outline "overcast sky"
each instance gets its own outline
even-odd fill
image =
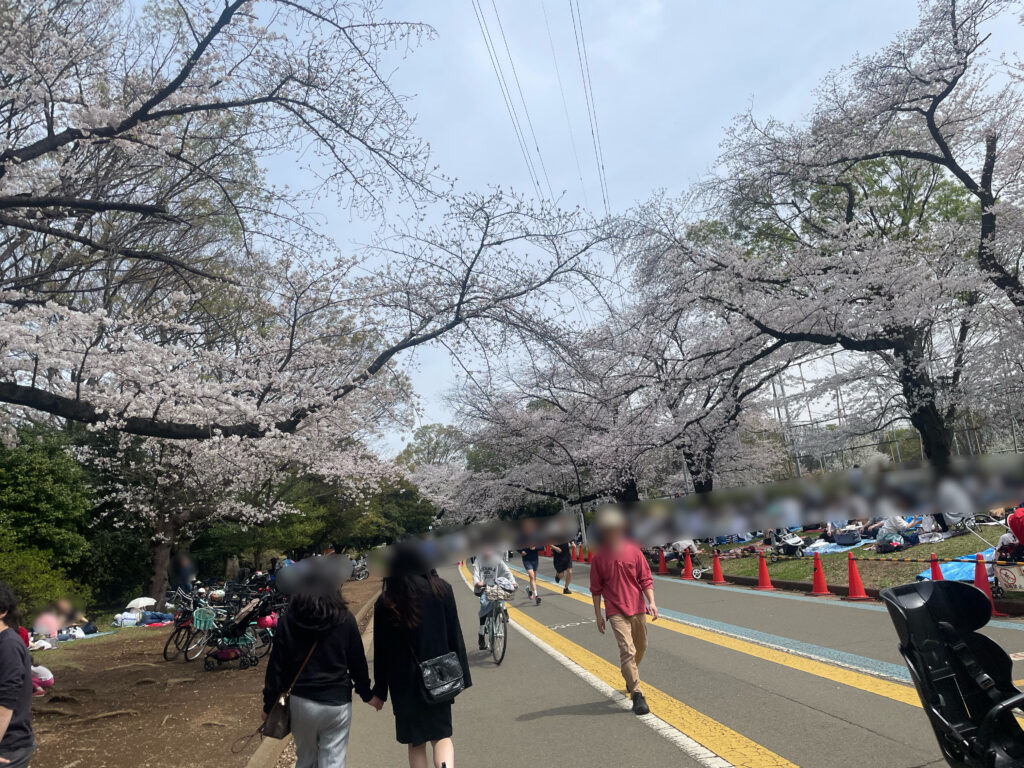
[[[814,87],[826,72],[885,45],[897,31],[914,25],[918,12],[913,0],[579,0],[611,210],[620,211],[661,188],[677,193],[706,172],[715,160],[725,125],[750,104],[759,115],[789,120],[800,118],[811,107]],[[416,95],[409,108],[417,115],[418,132],[432,145],[434,161],[465,190],[497,184],[525,191],[533,188],[475,15],[473,0],[384,0],[382,16],[429,23],[439,36],[410,54],[393,75],[396,91]],[[570,203],[585,203],[598,214],[603,206],[568,0],[495,0],[551,186]],[[423,403],[425,423],[449,419],[443,396],[455,379],[445,352],[429,350],[418,352],[416,384]],[[510,86],[519,99],[491,0],[479,0]],[[363,238],[360,223],[340,222],[335,233],[342,240]],[[546,13],[568,109],[567,121],[545,18]],[[516,103],[531,145],[522,105]],[[398,435],[387,447],[401,448]]]

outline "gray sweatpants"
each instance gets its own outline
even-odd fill
[[[323,704],[292,695],[289,700],[291,727],[296,749],[296,768],[345,768],[349,733],[351,722],[352,702],[339,706]]]

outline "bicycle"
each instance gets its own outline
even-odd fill
[[[174,614],[174,627],[164,646],[163,657],[166,661],[172,661],[188,647],[194,633],[193,624],[193,613],[196,607],[196,598],[186,593],[179,588],[167,602],[174,601],[182,606]]]
[[[504,601],[512,594],[498,586],[484,588],[484,593],[491,609],[485,620],[484,629],[485,646],[491,653],[496,665],[500,665],[505,657],[507,646],[509,615]]]

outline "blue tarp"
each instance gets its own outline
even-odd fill
[[[852,546],[841,546],[834,543],[828,543],[819,547],[807,548],[806,553],[812,556],[816,552],[821,555],[839,553],[845,552],[862,547],[867,544],[875,544],[875,539],[862,539],[860,543]]]
[[[970,561],[943,563],[939,565],[944,579],[960,581],[973,581],[975,568],[975,555],[968,555],[963,558]],[[989,560],[995,559],[995,547],[980,552],[984,559]],[[916,576],[917,581],[930,579],[930,565]]]

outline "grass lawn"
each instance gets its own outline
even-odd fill
[[[877,559],[907,557],[927,560],[934,551],[940,559],[970,556],[988,547],[978,538],[969,533],[934,544],[922,544],[892,555],[876,555],[873,551],[861,548],[852,550],[855,557]],[[866,588],[883,588],[913,581],[916,574],[927,567],[927,563],[871,562],[857,561],[857,567]],[[772,579],[808,582],[812,579],[813,556],[767,563]],[[821,556],[821,560],[826,580],[829,585],[846,585],[848,581],[848,554],[843,552]],[[723,574],[730,575],[757,577],[758,559],[755,555],[742,558],[721,560]],[[979,533],[993,546],[1005,529],[1000,526],[981,527]],[[702,555],[703,563],[710,568],[711,560],[710,555]],[[721,547],[723,552],[743,545]]]

